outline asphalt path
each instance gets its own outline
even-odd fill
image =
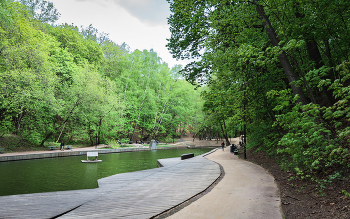
[[[237,218],[252,219],[280,219],[282,216],[280,205],[281,201],[279,195],[278,188],[272,176],[264,169],[260,166],[241,159],[236,155],[230,153],[229,148],[225,148],[225,151],[219,150],[205,157],[223,166],[225,174],[222,180],[208,193],[201,198],[169,217],[169,219],[184,219],[188,218],[195,219],[233,219]]]

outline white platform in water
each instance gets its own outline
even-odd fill
[[[102,160],[81,160],[82,163],[93,163],[102,162]]]

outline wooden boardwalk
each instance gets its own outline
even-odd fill
[[[0,196],[0,218],[136,218],[150,218],[184,202],[209,187],[221,174],[219,165],[201,156],[182,161],[178,158],[165,159],[158,161],[165,167],[135,172],[119,174],[108,177],[98,180],[99,188],[95,189],[42,193],[7,196]]]

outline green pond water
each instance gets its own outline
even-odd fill
[[[166,158],[179,157],[183,154],[192,153],[196,156],[210,151],[211,149],[171,149],[167,150],[158,150],[122,153],[100,154],[97,158],[104,161],[100,163],[81,163],[81,160],[86,159],[86,156],[77,156],[54,158],[27,160],[7,162],[0,162],[0,196],[20,194],[24,194],[44,192],[72,190],[97,188],[97,180],[109,176],[120,173],[130,172],[148,169],[157,168],[157,160]]]

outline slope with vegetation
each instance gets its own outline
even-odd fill
[[[118,45],[108,38],[108,34],[100,33],[92,26],[79,28],[73,25],[55,23],[59,17],[59,13],[50,2],[39,0],[0,0],[0,140],[0,147],[4,147],[8,152],[24,145],[29,145],[35,148],[64,140],[68,144],[94,144],[113,142],[119,140],[125,142],[155,138],[168,140],[179,134],[179,128],[196,130],[202,123],[202,105],[199,91],[179,76],[180,65],[170,69],[154,51],[129,51],[127,44]]]
[[[206,84],[207,88],[202,94],[204,101],[204,108],[208,116],[226,131],[233,133],[241,132],[246,124],[248,140],[247,147],[263,152],[276,159],[283,170],[293,172],[296,178],[314,183],[318,192],[322,193],[324,188],[339,180],[349,181],[350,158],[349,149],[350,129],[349,124],[350,56],[350,24],[350,1],[302,0],[265,1],[257,0],[242,1],[230,0],[190,0],[186,1],[169,0],[172,14],[168,20],[172,34],[167,47],[176,58],[200,58],[189,64],[181,72],[187,80],[197,85]]]

